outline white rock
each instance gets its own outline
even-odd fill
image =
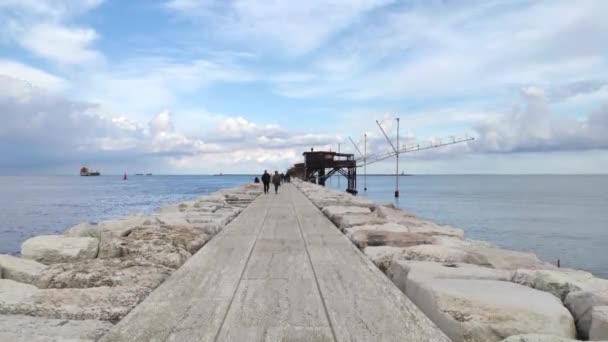
[[[501,341],[502,342],[573,342],[574,340],[568,338],[564,338],[550,335],[536,334],[524,334],[522,335],[517,335],[511,336]]]
[[[392,222],[388,222],[383,224],[363,225],[346,228],[344,231],[347,236],[361,230],[374,230],[392,232],[410,232],[408,228],[402,225]]]
[[[454,237],[462,239],[464,238],[464,232],[462,229],[456,228],[446,225],[437,225],[433,223],[431,224],[425,224],[417,226],[409,226],[410,233],[412,232],[430,235],[442,235]]]
[[[591,326],[592,316],[592,309],[595,307],[604,306],[608,306],[608,291],[603,291],[605,292],[584,290],[582,291],[570,292],[566,297],[564,303],[575,318],[577,328],[580,336],[585,339],[589,338],[589,334]]]
[[[112,328],[113,324],[104,321],[92,320],[76,320],[50,319],[20,315],[0,315],[0,341],[7,342],[90,342],[96,341]]]
[[[172,273],[173,269],[156,264],[144,258],[137,258],[127,257],[125,258],[93,259],[72,263],[64,263],[54,264],[50,266],[39,275],[35,285],[40,288],[86,288],[106,286],[136,286],[154,289],[159,285]]]
[[[437,245],[419,245],[412,247],[406,248],[403,254],[400,258],[407,260],[424,261],[428,261],[444,263],[468,263],[480,265],[486,265],[487,263],[483,257],[470,253],[468,251],[460,249]]]
[[[347,214],[371,214],[371,210],[365,207],[351,206],[327,206],[322,209],[322,211],[328,218],[332,219],[333,217],[340,216]]]
[[[553,295],[510,282],[491,280],[449,279],[417,277],[408,281],[406,294],[446,335],[456,342],[488,342],[499,341],[511,335],[531,333],[551,334],[560,337],[573,338],[577,335],[572,316]]]
[[[0,284],[0,314],[7,314],[22,315],[60,319],[69,319],[82,320],[91,319],[111,321],[116,321],[121,319],[134,307],[138,304],[150,293],[152,289],[141,287],[127,287],[123,286],[111,287],[99,287],[83,289],[39,289],[31,285],[19,283],[9,280],[1,279]]]
[[[512,281],[516,283],[547,292],[551,293],[561,300],[563,301],[570,292],[578,291],[586,289],[585,282],[593,277],[592,273],[581,271],[574,272],[572,271],[565,272],[554,270],[535,270],[519,269],[514,273]]]
[[[379,205],[375,207],[375,211],[379,217],[386,219],[390,222],[399,222],[400,220],[407,219],[415,218],[416,216],[415,214],[403,211],[399,209],[395,208],[393,204],[389,204],[387,205]]]
[[[475,248],[471,248],[465,249],[470,253],[477,256],[479,260],[484,260],[489,266],[500,269],[507,269],[511,270],[522,269],[534,269],[538,270],[543,269],[554,270],[558,268],[546,262],[541,261],[535,254],[509,250],[498,248],[489,248],[477,247]]]
[[[85,237],[68,237],[57,235],[44,235],[31,238],[27,240],[22,244],[21,255],[25,258],[34,260],[46,264],[75,261],[96,258],[98,252],[99,240],[95,238]]]
[[[98,224],[101,230],[105,232],[109,232],[116,236],[125,236],[129,234],[135,227],[145,226],[153,224],[153,218],[141,214],[137,214],[118,219],[103,221]]]
[[[382,246],[368,246],[363,249],[363,253],[381,270],[384,272],[390,267],[395,257],[403,253],[405,248],[400,247]]]
[[[414,246],[424,244],[431,244],[433,240],[430,236],[422,234],[403,232],[396,232],[377,230],[358,230],[353,233],[349,232],[346,233],[347,237],[356,245],[360,248],[363,248],[369,246],[383,246],[406,247]]]
[[[108,239],[103,239],[100,245],[99,258],[113,258],[120,257],[139,258],[147,260],[154,263],[175,269],[179,268],[189,257],[197,251],[210,239],[209,235],[200,232],[191,226],[145,226],[134,229],[127,237],[111,237]]]
[[[339,216],[335,216],[330,219],[336,226],[342,230],[348,228],[356,226],[365,225],[373,225],[382,224],[386,223],[386,221],[372,214],[356,214],[346,214]]]
[[[179,213],[160,213],[153,217],[156,219],[157,223],[165,225],[174,226],[191,226],[192,224],[187,220],[183,214]]]
[[[445,225],[439,225],[431,221],[418,218],[413,214],[405,212],[390,206],[378,206],[375,211],[378,217],[387,220],[387,221],[399,224],[408,228],[410,232],[432,235],[445,235],[460,238],[464,238],[464,230]]]
[[[152,218],[139,214],[118,219],[108,220],[97,223],[81,223],[70,228],[64,232],[64,235],[70,237],[93,237],[100,240],[103,233],[110,233],[115,236],[126,236],[136,227],[152,224]]]
[[[408,279],[423,278],[475,279],[484,280],[494,280],[509,281],[511,277],[511,272],[506,270],[499,270],[470,264],[458,263],[444,263],[417,261],[395,260],[388,269],[386,273],[393,283],[405,293],[407,289],[407,285]]]
[[[0,274],[2,279],[8,279],[23,283],[34,284],[40,274],[47,266],[33,260],[25,259],[9,255],[0,255]]]
[[[68,237],[91,237],[99,239],[101,238],[101,229],[99,225],[95,223],[84,222],[76,225],[70,228],[64,232],[64,235]]]
[[[31,297],[39,291],[38,287],[28,284],[20,283],[12,280],[4,279],[0,279],[0,313],[2,313],[2,307],[11,306],[19,303]]]
[[[454,248],[460,249],[483,248],[495,248],[496,246],[491,243],[484,241],[468,239],[464,239],[456,237],[443,235],[434,235],[433,238],[433,244]]]
[[[597,306],[592,309],[591,316],[591,324],[589,334],[589,340],[591,341],[608,340],[608,306]]]

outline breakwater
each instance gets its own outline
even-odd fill
[[[575,338],[595,340],[608,340],[608,280],[594,277],[591,273],[570,269],[558,268],[532,254],[503,249],[486,242],[466,239],[463,230],[418,218],[412,213],[403,212],[390,205],[385,206],[309,183],[296,182],[301,191],[356,245],[447,335],[454,341],[567,341]]]
[[[63,235],[35,237],[23,243],[21,258],[6,255],[0,256],[0,341],[105,341],[236,340],[393,341],[447,341],[446,335],[454,341],[569,341],[573,338],[597,340],[607,338],[608,282],[589,273],[556,267],[531,254],[502,249],[486,242],[466,239],[463,229],[437,224],[391,207],[297,180],[283,188],[276,194],[260,196],[260,186],[251,185],[225,190],[164,208],[157,215],[140,215],[93,224],[83,223],[68,229]]]
[[[22,244],[21,257],[0,254],[0,341],[96,341],[141,302],[194,254],[228,224],[262,192],[258,185],[247,185],[239,187],[221,190],[192,200],[161,208],[160,212],[152,215],[137,215],[96,223],[82,223],[68,229],[61,235],[42,235],[27,240]]]

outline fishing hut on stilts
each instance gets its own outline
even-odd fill
[[[353,154],[333,152],[331,151],[315,151],[311,148],[311,152],[303,152],[304,160],[304,179],[324,186],[327,179],[336,173],[344,176],[347,180],[347,192],[353,194],[357,194],[356,177],[357,162]]]

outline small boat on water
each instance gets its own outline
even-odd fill
[[[80,170],[80,176],[100,176],[100,172],[99,171],[95,171],[91,170],[90,169],[86,167],[82,167]]]

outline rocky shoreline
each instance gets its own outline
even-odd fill
[[[466,239],[462,229],[437,224],[400,210],[391,205],[377,205],[362,198],[335,191],[314,184],[295,180],[295,184],[358,248],[376,264],[379,269],[447,335],[455,342],[554,342],[580,340],[608,340],[608,280],[594,277],[591,273],[572,269],[558,268],[539,259],[535,254],[506,250],[487,242]]]
[[[245,185],[239,187],[221,190],[193,200],[161,208],[159,213],[152,215],[133,215],[125,218],[94,223],[82,223],[66,230],[63,235],[47,235],[34,237],[22,243],[21,256],[0,255],[0,341],[96,341],[126,315],[231,221],[262,192],[260,185]]]

